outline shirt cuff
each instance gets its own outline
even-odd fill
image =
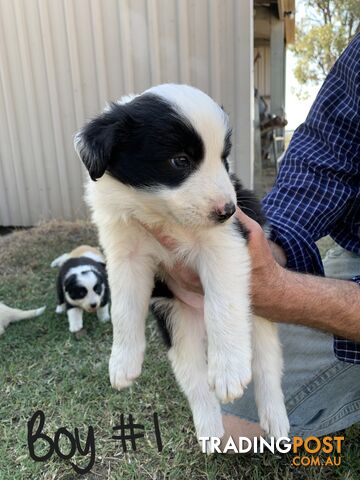
[[[323,265],[319,251],[315,243],[305,232],[300,229],[298,225],[292,225],[288,222],[285,227],[283,223],[275,219],[270,219],[270,240],[282,247],[285,253],[287,259],[286,268],[295,271],[320,275],[324,275]]]

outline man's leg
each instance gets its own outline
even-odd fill
[[[284,365],[283,389],[291,427],[291,435],[308,436],[312,434],[320,436],[345,428],[360,420],[360,366],[347,363],[337,360],[333,352],[333,336],[319,331],[300,326],[281,324],[279,330],[281,342],[283,346]],[[225,435],[234,437],[243,436],[251,437],[262,434],[259,425],[252,383],[242,398],[231,404],[223,405]],[[335,255],[329,254],[324,262],[326,275],[335,278],[349,278],[353,275],[354,268],[360,274],[360,257],[338,249]],[[339,274],[339,261],[344,265],[344,270]]]

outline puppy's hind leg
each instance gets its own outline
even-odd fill
[[[253,322],[253,376],[255,396],[261,427],[269,436],[273,436],[277,438],[283,437],[287,437],[290,429],[281,385],[282,369],[282,356],[281,347],[277,332],[277,325],[260,317],[254,317]]]
[[[177,300],[162,300],[153,306],[153,310],[160,324],[167,325],[171,344],[168,354],[176,379],[187,398],[191,409],[196,430],[197,437],[222,437],[224,433],[219,402],[215,394],[210,388],[208,382],[206,354],[206,340],[205,325],[202,312],[191,308]]]
[[[57,314],[61,314],[65,312],[66,310],[66,304],[64,303],[62,304],[60,304],[56,306],[55,313]]]
[[[66,307],[64,293],[62,282],[62,278],[58,275],[56,284],[58,300],[58,304],[55,311],[56,314],[60,314],[65,312],[66,311]],[[68,254],[63,254],[66,255]]]
[[[50,265],[52,269],[53,268],[60,267],[65,263],[65,261],[69,259],[70,257],[68,253],[66,253],[62,255],[53,260]]]

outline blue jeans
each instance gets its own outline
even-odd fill
[[[283,389],[291,427],[291,434],[305,437],[312,435],[319,436],[327,434],[346,428],[355,423],[360,421],[360,365],[355,365],[337,360],[333,352],[333,339],[332,335],[302,326],[286,324],[279,324],[279,334],[283,348],[284,364]],[[352,254],[339,247],[335,247],[329,251],[324,261],[325,274],[329,277],[346,279],[360,274],[360,256]],[[250,384],[243,397],[235,402],[222,406],[223,413],[234,415],[253,422],[258,422],[257,412],[252,384]]]

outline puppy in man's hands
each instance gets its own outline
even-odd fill
[[[110,296],[105,263],[105,259],[101,252],[97,249],[86,245],[81,245],[69,253],[66,253],[57,258],[51,263],[51,267],[56,267],[60,268],[57,280],[57,286],[58,304],[56,309],[56,313],[60,313],[67,312],[69,324],[69,331],[75,333],[81,331],[83,327],[83,312],[96,313],[98,318],[101,322],[106,322],[110,320],[109,307]]]
[[[190,404],[198,437],[207,436],[222,437],[224,432],[219,402],[228,402],[240,397],[253,377],[261,427],[269,434],[278,437],[287,436],[289,425],[281,387],[282,357],[275,324],[252,314],[250,302],[250,280],[251,270],[247,229],[234,215],[237,205],[261,225],[265,222],[259,203],[251,191],[245,190],[237,179],[229,173],[228,157],[231,149],[231,130],[228,117],[221,107],[203,92],[187,85],[166,84],[154,87],[139,95],[128,96],[106,107],[104,112],[89,122],[75,137],[75,147],[91,178],[86,187],[86,198],[99,231],[100,241],[106,256],[112,300],[113,345],[109,365],[111,385],[118,389],[130,386],[141,372],[145,348],[145,321],[150,303],[169,349],[169,357],[176,377]],[[199,304],[192,304],[184,287],[182,294],[174,290],[170,272],[178,265],[185,265],[199,277],[204,296],[199,292]]]

